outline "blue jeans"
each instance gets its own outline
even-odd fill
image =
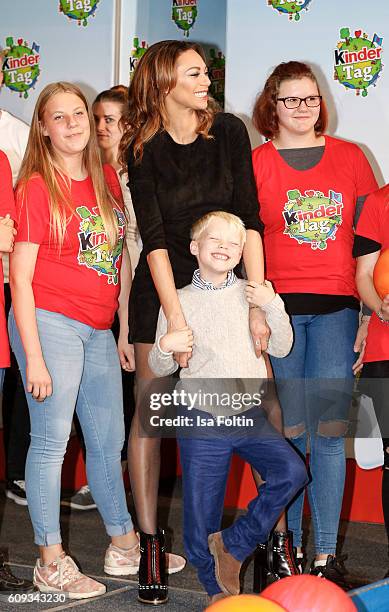
[[[5,373],[5,368],[0,368],[0,392],[2,391],[4,379]]]
[[[234,452],[258,471],[266,482],[260,487],[260,494],[250,502],[246,515],[242,516],[230,527],[222,532],[223,542],[228,551],[239,561],[244,561],[254,550],[258,543],[265,542],[278,517],[293,497],[307,482],[307,475],[304,463],[286,440],[279,434],[264,433],[261,422],[262,416],[257,408],[243,413],[248,419],[253,417],[258,434],[241,427],[232,428],[227,426],[209,427],[202,438],[197,437],[179,437],[178,441],[183,474],[183,489],[184,543],[189,561],[196,567],[200,581],[210,596],[220,592],[215,576],[214,561],[208,547],[208,534],[220,531],[225,493],[231,459]],[[195,418],[198,414],[204,417],[206,413],[194,410],[189,414]]]
[[[36,545],[45,546],[61,543],[59,518],[61,478],[61,471],[75,408],[82,428],[86,445],[86,465],[88,481],[94,499],[104,522],[108,535],[116,536],[128,533],[133,527],[127,507],[121,468],[121,451],[124,440],[124,428],[121,375],[116,345],[110,330],[99,330],[57,313],[36,309],[36,316],[40,341],[45,362],[52,379],[53,394],[41,403],[35,401],[30,393],[26,393],[29,407],[31,426],[31,440],[26,463],[26,491],[29,510],[34,530]],[[12,311],[9,317],[9,329],[10,341],[26,387],[26,358]]]
[[[310,441],[310,465],[311,481],[307,488],[314,529],[316,554],[335,554],[345,478],[345,466],[344,435],[347,425],[353,382],[352,365],[356,358],[353,347],[358,326],[358,312],[351,309],[344,309],[338,312],[322,315],[295,315],[291,317],[294,334],[294,343],[291,353],[283,359],[271,358],[284,420],[285,429],[299,428],[299,434],[289,436],[293,444],[302,455],[306,455],[308,433]],[[294,546],[300,547],[302,542],[302,520],[304,493],[303,491],[288,509],[288,524],[293,533]],[[335,426],[331,434],[331,426]]]

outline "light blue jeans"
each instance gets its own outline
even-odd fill
[[[108,535],[117,536],[125,534],[132,530],[133,526],[127,507],[121,468],[121,451],[124,441],[124,425],[121,374],[116,345],[110,330],[99,330],[57,313],[36,309],[38,331],[44,359],[52,380],[53,394],[40,403],[34,400],[31,394],[27,393],[31,424],[31,440],[26,463],[26,491],[29,510],[34,530],[36,544],[42,546],[61,543],[59,517],[62,466],[71,428],[75,408],[83,431],[86,447],[86,467],[89,486],[105,525]],[[11,345],[19,365],[24,385],[26,385],[26,359],[12,310],[9,317],[9,333]]]
[[[353,385],[352,365],[356,359],[353,347],[358,326],[358,311],[350,309],[343,310],[323,315],[295,315],[291,317],[294,334],[294,344],[291,352],[285,359],[271,358],[276,383],[286,429],[295,427],[301,430],[299,434],[290,438],[294,446],[302,455],[306,455],[308,434],[310,442],[310,467],[311,481],[307,488],[314,529],[316,554],[335,554],[345,478],[345,455],[343,435],[323,433],[323,426],[334,425],[346,432]],[[288,524],[293,534],[293,544],[300,548],[302,543],[302,519],[304,495],[304,490],[290,506],[288,512]]]

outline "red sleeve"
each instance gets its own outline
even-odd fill
[[[115,170],[112,166],[108,164],[104,164],[103,167],[106,182],[109,189],[114,198],[120,206],[122,210],[124,210],[124,206],[122,192],[119,180],[117,174]]]
[[[18,225],[18,233],[16,237],[16,242],[30,242],[41,245],[47,235],[50,223],[49,200],[48,192],[41,176],[37,175],[30,178],[25,186],[18,186],[16,193],[16,210]]]
[[[367,197],[363,207],[356,229],[356,235],[364,237],[374,241],[380,244],[383,244],[382,230],[383,226],[384,207],[386,204],[387,198],[383,197],[383,190],[379,190]]]
[[[16,215],[12,180],[12,171],[7,157],[3,151],[0,151],[0,216],[3,217],[9,214],[15,221],[15,213]]]
[[[369,194],[378,189],[378,185],[371,167],[365,155],[359,147],[357,147],[358,153],[358,158],[356,161],[356,175],[357,197],[364,196]]]

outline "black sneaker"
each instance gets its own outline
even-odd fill
[[[6,497],[14,501],[16,504],[26,506],[28,505],[25,488],[25,480],[14,480],[12,481],[7,481],[5,492]]]
[[[97,507],[94,501],[88,485],[85,485],[78,490],[74,495],[69,498],[61,500],[61,506],[67,506],[76,510],[92,510],[97,508]]]
[[[7,564],[5,564],[2,555],[0,555],[0,600],[5,600],[6,602],[11,595],[24,594],[31,593],[34,589],[33,585],[31,581],[25,580],[18,578],[12,574]]]
[[[328,555],[325,565],[315,566],[313,560],[310,570],[310,574],[325,578],[333,582],[346,591],[366,585],[367,581],[349,574],[343,562],[347,559],[347,555],[342,555],[336,556],[332,555]]]

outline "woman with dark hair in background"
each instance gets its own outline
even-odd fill
[[[143,426],[148,417],[146,402],[142,403],[143,389],[154,377],[148,365],[148,354],[154,342],[159,309],[161,305],[171,330],[184,328],[186,324],[176,291],[191,282],[197,261],[189,253],[190,227],[199,217],[213,210],[226,210],[241,217],[247,229],[247,241],[242,255],[248,278],[253,281],[263,282],[263,257],[249,139],[244,124],[233,115],[220,112],[208,93],[210,83],[203,50],[198,44],[174,40],[160,42],[151,46],[139,61],[129,89],[129,108],[121,148],[123,162],[128,164],[129,185],[143,245],[143,249],[135,275],[130,301],[130,327],[135,349],[138,400],[129,442],[129,467],[131,482],[141,534],[141,558],[139,578],[139,599],[145,603],[158,604],[166,602],[165,559],[170,572],[182,568],[185,562],[171,556],[165,558],[164,534],[157,526],[157,508],[160,456],[160,440],[156,437],[147,437]],[[250,326],[256,351],[266,348],[264,319],[258,309],[250,309]],[[180,367],[186,367],[189,354],[177,354]]]
[[[308,489],[315,539],[316,556],[312,563],[311,573],[328,578],[344,586],[348,583],[342,559],[336,556],[337,535],[345,481],[345,457],[344,442],[351,396],[355,351],[359,351],[367,329],[364,318],[358,335],[359,301],[354,279],[355,265],[352,255],[354,219],[366,196],[378,186],[367,159],[357,145],[325,134],[327,126],[327,109],[316,78],[311,68],[302,62],[291,61],[277,66],[267,80],[254,108],[253,120],[258,131],[269,141],[253,151],[253,162],[264,233],[267,277],[282,297],[291,316],[295,338],[292,352],[284,359],[271,358],[283,411],[285,434],[305,457],[309,436],[311,481]],[[302,541],[302,520],[304,491],[288,509],[288,518],[300,567],[303,562]]]

